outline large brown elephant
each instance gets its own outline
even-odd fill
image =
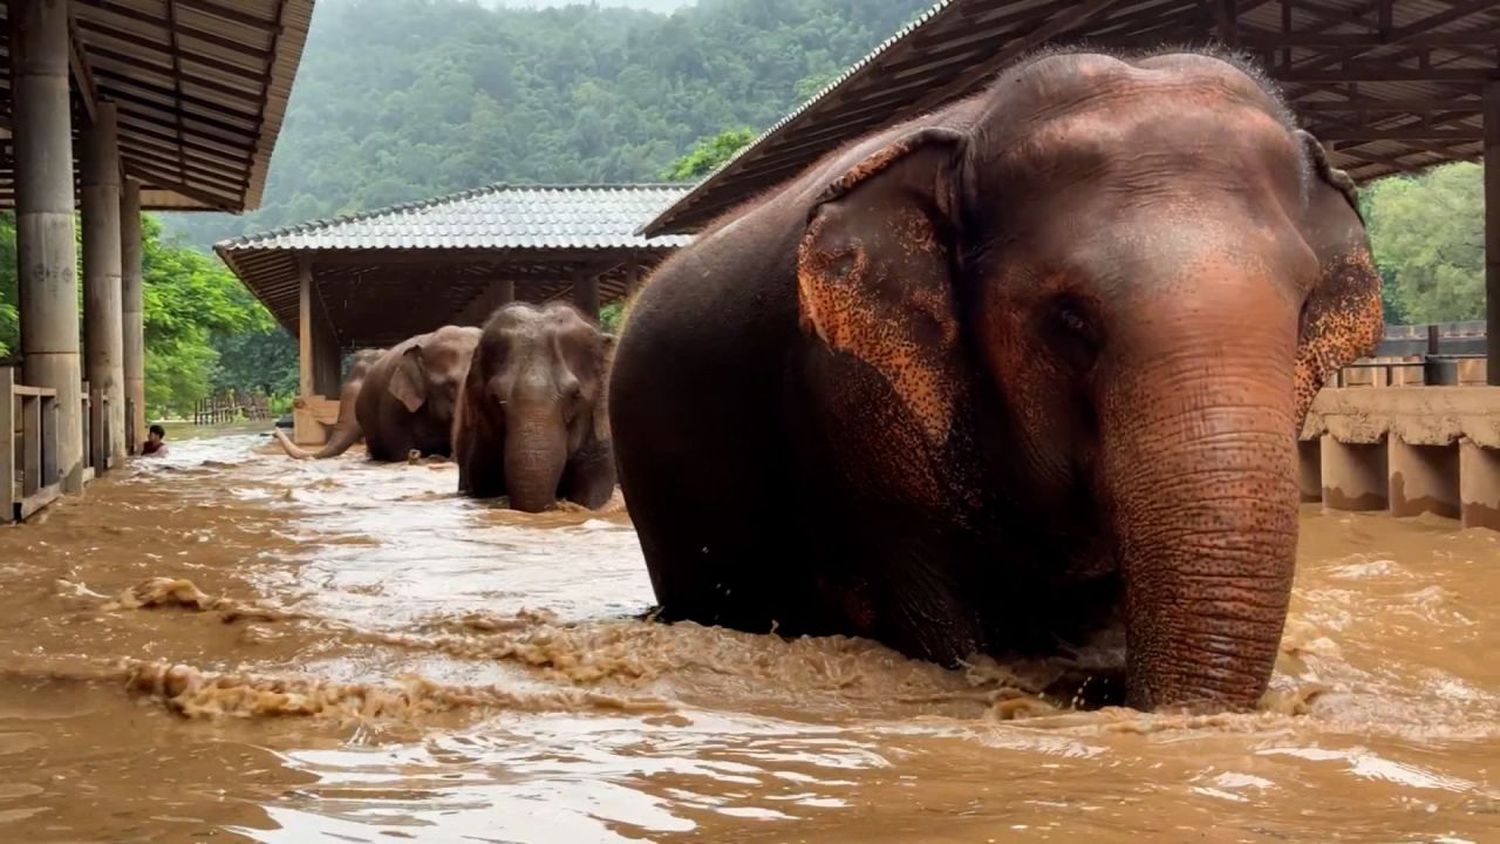
[[[608,402],[622,485],[664,617],[788,634],[857,633],[950,665],[972,653],[1066,653],[1124,625],[1123,700],[1139,709],[1251,707],[1267,687],[1286,615],[1299,528],[1294,433],[1320,383],[1345,363],[1371,350],[1382,330],[1378,280],[1347,177],[1329,168],[1316,141],[1298,130],[1269,83],[1228,60],[1193,53],[1124,57],[1052,52],[1014,65],[977,96],[839,149],[766,197],[720,221],[661,268],[638,297],[616,353]]]
[[[453,437],[461,491],[477,497],[508,495],[511,508],[536,513],[563,499],[596,509],[612,496],[616,480],[604,402],[608,353],[613,340],[570,305],[512,303],[497,310],[486,323],[459,398]]]
[[[383,349],[366,348],[355,351],[350,357],[349,370],[341,387],[339,411],[334,430],[323,447],[315,452],[308,452],[295,445],[280,428],[273,430],[273,435],[288,454],[299,459],[322,459],[342,454],[363,437],[356,413],[356,400],[371,367],[384,353]]]
[[[450,456],[452,452],[451,431],[458,389],[466,373],[481,332],[477,327],[444,326],[430,333],[414,336],[381,353],[368,367],[350,401],[348,383],[341,393],[340,421],[348,407],[352,407],[356,424],[353,436],[339,436],[311,457],[332,457],[345,452],[363,433],[370,459],[389,462],[407,460],[411,454]],[[286,440],[284,436],[277,437],[291,455],[310,456]]]

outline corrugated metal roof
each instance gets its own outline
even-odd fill
[[[259,206],[273,148],[278,136],[310,24],[314,0],[70,0],[74,89],[116,104],[123,169],[142,184],[142,205],[149,209],[246,211]],[[13,205],[11,155],[0,153],[0,206]],[[9,78],[0,79],[0,111],[10,114]],[[0,62],[9,63],[9,38],[0,36]],[[9,31],[8,6],[0,4],[0,30]]]
[[[327,220],[317,220],[221,242],[216,247],[219,251],[258,250],[551,249],[675,248],[689,243],[689,236],[644,237],[636,233],[642,223],[688,192],[684,185],[646,184],[600,186],[512,186],[500,184]]]
[[[622,296],[646,270],[691,241],[691,236],[645,237],[635,233],[647,219],[686,193],[685,185],[638,184],[598,186],[490,186],[326,220],[317,220],[220,242],[214,247],[229,267],[290,333],[299,332],[302,270],[309,272],[316,292],[316,309],[342,346],[387,345],[443,324],[480,318],[496,282],[512,281],[516,298],[537,302],[567,296],[578,277],[596,277],[603,302]]]
[[[1500,76],[1493,54],[1500,25],[1500,0],[1369,2],[1365,0],[1300,0],[1296,3],[1233,0],[1238,46],[1261,60],[1309,129],[1324,139],[1334,162],[1360,181],[1481,154],[1479,88]],[[1083,43],[1108,50],[1208,43],[1217,34],[1217,0],[941,0],[766,132],[642,229],[650,234],[697,231],[742,202],[789,179],[829,151],[860,136],[939,107],[974,92],[1012,61],[1048,43]]]

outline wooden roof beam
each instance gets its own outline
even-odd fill
[[[1446,11],[1434,14],[1395,30],[1392,34],[1392,43],[1399,43],[1414,36],[1474,15],[1495,10],[1495,4],[1490,0],[1466,0],[1452,4]]]
[[[132,21],[153,28],[165,28],[169,36],[189,37],[201,41],[227,53],[238,54],[263,64],[271,59],[268,51],[178,22],[169,1],[166,8],[167,16],[165,20],[151,13],[144,12],[107,0],[71,0],[76,4],[98,12],[101,23],[119,32],[136,33],[140,28],[126,25],[123,21]]]
[[[101,100],[79,36],[76,20],[70,15],[68,23],[69,33],[69,62],[72,77],[80,95],[87,120],[91,126],[97,120],[97,105]]]
[[[260,30],[273,35],[279,34],[282,28],[277,21],[264,19],[212,0],[177,0],[179,6],[192,11],[213,16],[243,26]]]

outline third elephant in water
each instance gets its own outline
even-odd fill
[[[341,426],[330,446],[310,456],[280,438],[284,447],[295,456],[332,457],[348,449],[363,433],[370,459],[387,462],[407,460],[411,454],[450,456],[452,452],[451,433],[457,394],[479,339],[480,329],[448,325],[410,338],[381,353],[358,381],[357,389],[351,390],[347,382],[341,398],[340,421],[352,399],[355,425],[350,434]],[[356,381],[352,371],[349,381]]]
[[[614,492],[615,472],[604,405],[608,354],[614,340],[570,305],[513,303],[498,309],[485,324],[458,402],[453,437],[461,491],[477,497],[508,495],[512,508],[530,512],[546,509],[562,498],[594,509],[604,504]]]

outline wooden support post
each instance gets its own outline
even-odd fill
[[[1484,152],[1483,156],[1486,293],[1487,335],[1487,384],[1500,387],[1500,81],[1490,81],[1484,90]]]
[[[300,261],[299,268],[299,393],[293,410],[294,440],[300,445],[317,445],[327,440],[324,431],[313,415],[313,404],[316,393],[316,383],[314,357],[314,300],[315,292],[311,267],[306,261]]]
[[[137,454],[146,437],[143,302],[140,201],[140,183],[127,179],[122,187],[120,207],[121,236],[123,360],[128,419],[125,432],[128,451]]]
[[[340,391],[342,370],[342,358],[335,332],[320,307],[314,307],[314,381],[316,394],[337,400]]]
[[[121,177],[115,104],[104,102],[96,104],[96,121],[83,132],[83,154],[81,175],[87,376],[99,399],[91,404],[92,453],[94,466],[101,471],[126,455],[122,292],[121,213]]]
[[[1234,47],[1238,45],[1237,21],[1237,0],[1216,0],[1215,6],[1216,16],[1216,33],[1220,42],[1227,46]]]
[[[599,319],[600,304],[598,276],[584,272],[581,272],[574,277],[573,286],[573,302],[584,315],[595,322]]]
[[[10,0],[8,8],[12,95],[12,113],[19,304],[24,383],[56,389],[58,405],[58,460],[64,492],[78,492],[83,486],[83,438],[79,344],[69,68],[69,2],[65,0]]]
[[[0,524],[16,520],[15,503],[16,451],[13,430],[16,417],[16,396],[14,392],[16,369],[11,366],[0,366],[0,418],[3,422],[0,439]],[[24,423],[23,423],[23,449],[25,446]]]
[[[628,300],[634,297],[640,289],[644,276],[640,262],[633,257],[627,264],[626,298]]]

